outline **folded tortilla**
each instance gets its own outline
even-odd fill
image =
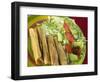
[[[38,36],[36,28],[30,28],[29,31],[29,33],[31,41],[32,49],[34,56],[35,61],[37,65],[43,65],[43,61],[42,56],[40,49],[39,43]]]
[[[61,43],[59,42],[58,42],[57,38],[54,38],[55,44],[57,49],[59,60],[60,64],[62,65],[66,65],[67,63],[67,58],[65,52]]]
[[[51,62],[51,65],[59,65],[58,56],[58,55],[55,45],[54,41],[53,36],[49,36],[51,35],[47,36],[48,45],[49,49],[50,58]]]
[[[28,65],[29,67],[33,65],[34,67],[36,64],[34,58],[34,53],[33,55],[31,44],[31,40],[29,35],[29,31],[28,33],[28,57],[29,61],[28,59]],[[30,62],[30,60],[31,60],[31,61]]]
[[[42,43],[40,45],[42,46],[41,51],[44,53],[42,55],[44,60],[44,64],[49,65],[50,65],[50,58],[49,54],[48,49],[46,38],[46,34],[44,30],[42,28],[38,27],[37,29],[40,43]]]

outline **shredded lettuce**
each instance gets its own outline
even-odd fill
[[[64,21],[65,19],[61,17],[55,16],[48,16],[48,20],[43,23],[42,23],[41,27],[45,30],[47,35],[52,35],[56,37],[57,37],[58,41],[62,43],[64,45],[68,43],[68,41],[66,37],[65,36],[65,30],[63,26],[64,25]]]

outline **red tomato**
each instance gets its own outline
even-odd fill
[[[69,25],[65,22],[64,23],[64,27],[66,32],[66,36],[67,38],[70,42],[70,43],[74,42],[74,38],[70,30],[70,29]]]
[[[74,38],[70,30],[70,28],[68,24],[66,23],[68,22],[64,22],[64,26],[66,33],[65,33],[67,38],[70,43],[65,46],[66,49],[68,53],[71,53],[72,51],[71,45],[74,41]]]
[[[71,49],[72,51],[71,47],[71,46],[72,45],[68,44],[65,46],[65,48],[69,54],[70,53],[72,52]]]
[[[74,41],[74,39],[72,35],[70,34],[72,33],[68,33],[66,32],[67,39],[71,42],[69,43],[73,43]]]

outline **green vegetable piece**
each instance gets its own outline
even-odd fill
[[[63,42],[64,45],[68,44],[68,40],[64,39]]]
[[[69,55],[70,61],[73,62],[78,60],[78,56],[72,53],[70,54]]]
[[[57,37],[58,35],[58,41],[60,41],[60,43],[63,39],[63,38],[62,34],[58,32]]]
[[[82,41],[76,41],[78,42],[74,42],[73,46],[78,46],[82,49],[84,45]]]

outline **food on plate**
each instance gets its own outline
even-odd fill
[[[86,39],[82,32],[80,28],[75,22],[74,20],[69,17],[65,16],[66,17],[60,16],[37,16],[32,15],[28,16],[28,54],[32,58],[28,58],[28,66],[42,66],[59,65],[67,65],[82,64],[84,60],[86,53]]]

